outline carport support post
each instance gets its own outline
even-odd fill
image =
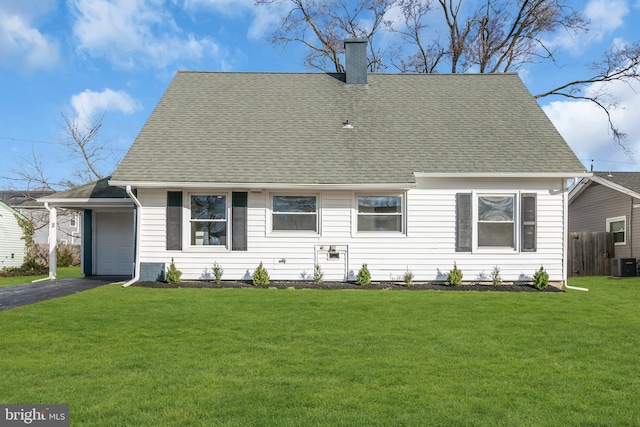
[[[45,207],[49,212],[49,234],[48,238],[49,242],[49,280],[55,280],[56,278],[57,256],[56,258],[57,240],[57,213],[56,208],[50,208],[45,201]]]

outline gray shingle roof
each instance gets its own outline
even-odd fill
[[[30,191],[32,190],[0,190],[0,200],[13,207],[28,208],[43,208],[43,203],[37,201],[37,199],[54,193],[54,191],[42,190]]]
[[[640,172],[594,172],[595,176],[626,188],[632,191],[640,194]]]
[[[123,182],[183,182],[329,184],[415,183],[413,172],[432,173],[564,173],[572,174],[584,172],[583,166],[562,138],[516,74],[441,75],[369,74],[367,85],[346,85],[342,74],[178,72],[113,176],[113,180]],[[344,129],[343,124],[347,119],[354,129]]]
[[[116,199],[120,198],[125,199],[129,199],[126,191],[122,188],[111,186],[108,183],[110,176],[91,183],[83,185],[67,190],[55,193],[39,199],[45,201],[48,199]]]

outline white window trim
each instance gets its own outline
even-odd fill
[[[182,237],[183,247],[185,252],[213,252],[230,251],[230,240],[232,231],[231,226],[231,192],[225,191],[218,191],[205,190],[201,191],[183,192],[183,206]],[[225,196],[226,206],[226,240],[224,245],[191,245],[191,226],[192,222],[191,215],[191,196],[218,196]]]
[[[520,213],[521,191],[499,191],[491,190],[489,191],[472,191],[472,222],[473,226],[472,237],[472,244],[473,252],[484,253],[515,254],[520,253],[521,223]],[[513,247],[483,246],[479,246],[478,241],[478,235],[479,231],[478,222],[479,224],[478,215],[479,211],[478,204],[478,198],[483,196],[490,197],[494,196],[499,197],[508,196],[512,196],[514,199],[513,219],[514,235]]]
[[[407,216],[407,192],[371,191],[367,192],[352,192],[352,237],[371,237],[380,238],[407,237],[407,227],[408,221]],[[401,231],[358,231],[358,225],[359,214],[358,209],[358,198],[359,196],[400,197],[401,199]]]
[[[610,224],[614,222],[623,221],[624,221],[624,238],[623,242],[615,242],[614,245],[617,246],[623,246],[627,244],[627,236],[628,232],[627,223],[627,217],[625,216],[619,216],[617,217],[607,218],[606,221],[606,232],[610,232]]]
[[[321,215],[322,211],[322,199],[320,193],[312,192],[273,191],[267,194],[268,199],[265,211],[266,215],[266,224],[267,236],[272,237],[301,237],[318,236],[322,235],[322,219]],[[273,196],[311,197],[316,197],[316,230],[273,230]]]

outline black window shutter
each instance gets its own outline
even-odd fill
[[[456,252],[471,252],[472,242],[472,215],[471,194],[465,193],[458,193],[456,196]]]
[[[248,192],[232,192],[232,242],[231,246],[233,251],[247,251],[247,212]]]
[[[537,248],[536,239],[537,241],[536,230],[536,212],[537,208],[536,197],[536,193],[531,194],[521,194],[521,252],[535,252]]]
[[[169,191],[167,194],[166,228],[166,250],[182,250],[182,191]]]

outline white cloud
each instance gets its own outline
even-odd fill
[[[139,66],[147,66],[163,68],[172,63],[216,57],[219,51],[218,43],[208,38],[199,38],[190,33],[186,34],[180,29],[171,15],[165,8],[163,0],[70,0],[75,17],[73,31],[78,43],[78,50],[95,57],[104,57],[119,67],[128,68]]]
[[[211,8],[223,13],[231,15],[237,13],[243,9],[248,10],[254,9],[255,1],[253,0],[184,0],[185,9]]]
[[[57,65],[60,58],[58,41],[43,34],[29,22],[30,16],[6,11],[0,7],[0,66],[30,71],[40,68],[51,68]]]
[[[140,103],[134,99],[127,93],[123,91],[114,91],[107,88],[101,92],[92,91],[88,89],[71,97],[71,105],[75,111],[77,118],[86,123],[88,123],[98,115],[102,114],[109,111],[115,111],[127,114],[132,114],[142,109]]]
[[[236,17],[245,14],[249,14],[253,17],[252,21],[247,30],[247,37],[254,40],[261,39],[271,27],[280,23],[282,18],[283,14],[287,12],[287,4],[274,3],[263,6],[256,5],[255,0],[184,0],[184,7],[188,10],[209,9],[228,16]]]
[[[23,0],[2,0],[1,2],[2,6],[0,7],[10,14],[16,14],[31,22],[33,19],[51,14],[56,6],[57,0],[31,0],[27,1]]]
[[[544,41],[547,47],[553,49],[557,48],[565,50],[574,54],[579,54],[584,53],[585,49],[594,43],[602,41],[606,36],[611,34],[623,26],[625,17],[629,14],[628,0],[591,0],[583,9],[584,16],[589,22],[588,31],[577,30],[571,31],[561,29],[551,37]]]
[[[284,13],[283,7],[281,6],[273,5],[268,7],[266,6],[256,7],[254,11],[255,16],[247,31],[247,35],[250,39],[257,40],[262,38],[270,28],[280,24]]]
[[[602,40],[603,36],[617,29],[623,25],[625,16],[629,13],[629,8],[626,0],[591,0],[585,8],[585,15],[592,22],[591,31],[591,38],[598,40]]]
[[[640,84],[636,83],[632,87],[619,81],[605,85],[599,84],[591,85],[585,93],[590,94],[605,90],[618,101],[618,108],[611,110],[611,116],[614,123],[621,131],[626,133],[628,138],[624,141],[626,148],[632,153],[628,154],[615,144],[605,113],[594,104],[588,101],[554,101],[542,107],[558,130],[581,160],[586,161],[593,159],[596,170],[640,170],[640,123],[637,119],[637,113],[640,109]]]

